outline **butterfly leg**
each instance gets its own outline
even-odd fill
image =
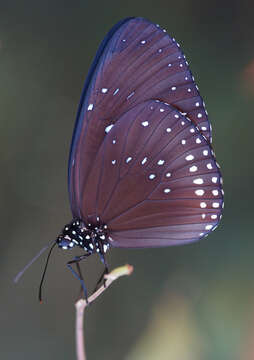
[[[79,263],[82,260],[90,256],[90,254],[86,254],[75,258],[67,263],[67,266],[71,271],[76,278],[80,281],[81,285],[84,295],[85,298],[87,303],[88,303],[87,289],[86,288],[80,268]],[[78,272],[77,272],[72,268],[71,264],[76,264]]]
[[[104,286],[105,288],[105,284],[106,280],[104,279],[104,275],[109,273],[109,268],[104,256],[105,255],[100,255],[101,260],[103,263],[105,267],[103,271],[103,272],[98,280],[95,288],[93,292],[95,292],[98,288],[100,284],[102,281],[103,279]]]
[[[84,282],[84,280],[81,270],[80,266],[78,262],[75,263],[77,268],[77,272],[81,280]],[[82,299],[83,288],[82,284],[80,287],[79,295],[77,299],[78,301],[81,297]]]

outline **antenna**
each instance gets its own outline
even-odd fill
[[[51,255],[53,249],[57,243],[55,242],[50,249],[49,253],[48,254],[45,266],[41,280],[39,288],[39,297],[38,295],[40,303],[42,303],[42,287],[44,280],[46,272],[48,265],[49,259]]]
[[[42,248],[39,252],[25,267],[18,273],[14,279],[14,281],[16,284],[23,275],[28,268],[42,255],[42,253],[46,251],[50,245],[54,242],[56,245],[56,240],[54,240],[49,243],[49,244]]]

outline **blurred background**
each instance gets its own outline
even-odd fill
[[[113,24],[126,16],[143,16],[164,27],[181,44],[206,104],[213,127],[214,148],[223,173],[225,194],[225,211],[220,227],[203,241],[192,245],[162,249],[130,250],[112,249],[108,259],[112,268],[128,262],[135,267],[133,275],[113,284],[86,312],[85,325],[88,360],[101,359],[122,360],[193,360],[254,360],[254,266],[253,209],[254,197],[253,182],[254,174],[253,157],[254,43],[254,3],[250,1],[218,1],[206,2],[199,0],[168,1],[164,0],[94,1],[47,1],[4,1],[0,0],[0,100],[1,116],[0,125],[1,193],[0,210],[1,214],[0,309],[0,351],[2,359],[75,359],[74,323],[75,319],[74,303],[79,291],[79,284],[64,264],[73,257],[73,253],[55,250],[49,266],[44,291],[44,302],[41,306],[37,300],[37,291],[45,260],[45,253],[30,269],[17,286],[13,284],[12,278],[43,246],[56,237],[63,225],[71,220],[67,189],[67,160],[76,111],[84,80],[99,44]],[[103,268],[96,256],[82,264],[89,289],[93,286]]]

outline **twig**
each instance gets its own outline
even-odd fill
[[[85,308],[87,307],[87,303],[84,299],[80,299],[75,303],[76,311],[76,351],[78,360],[86,360],[85,345],[83,326],[83,321]],[[123,266],[116,268],[108,274],[104,275],[105,280],[105,286],[104,284],[95,292],[88,298],[88,303],[90,304],[99,296],[117,279],[122,276],[126,275],[130,275],[133,271],[133,266],[127,264]]]

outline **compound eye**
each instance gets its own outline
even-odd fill
[[[73,244],[71,238],[68,236],[63,236],[65,237],[61,236],[63,237],[59,237],[57,242],[58,242],[59,247],[64,248],[68,248],[73,246]]]

